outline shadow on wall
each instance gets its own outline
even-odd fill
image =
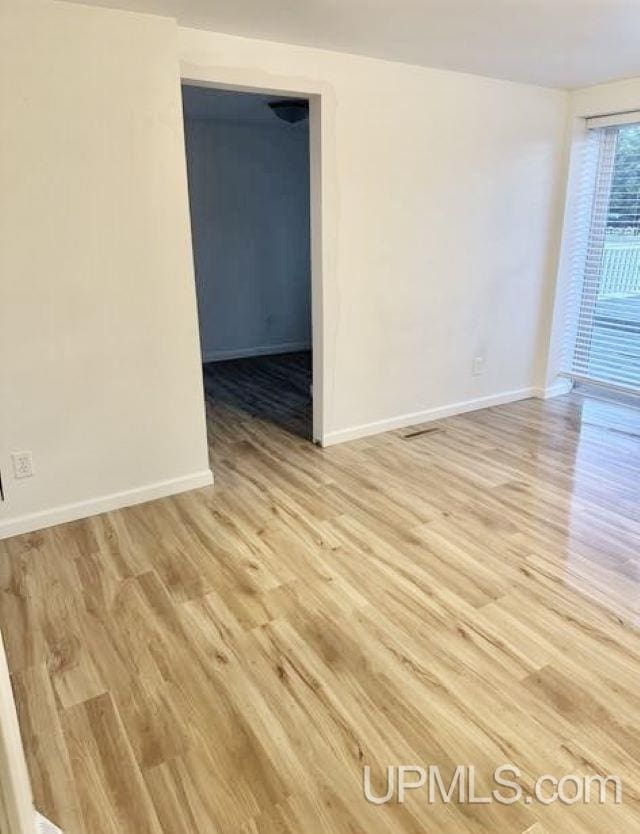
[[[273,97],[184,86],[183,93],[191,216],[202,353],[204,362],[248,356],[311,349],[311,314],[309,200],[309,140],[307,120],[290,123],[277,118],[269,104]]]

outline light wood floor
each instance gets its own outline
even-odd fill
[[[321,451],[285,426],[267,421],[268,407],[247,408],[247,392],[234,394],[229,368],[219,380],[220,400],[208,402],[217,486],[0,543],[1,619],[37,805],[69,834],[505,834],[599,834],[640,832],[639,414],[631,409],[572,396],[513,404],[429,424],[427,433],[399,431]],[[424,791],[409,793],[405,804],[371,805],[362,796],[362,768],[399,764],[439,764],[446,775],[458,764],[474,764],[483,793],[496,765],[517,764],[527,796],[539,774],[617,774],[624,780],[624,804],[428,805]],[[270,399],[286,380],[273,369]],[[216,370],[208,369],[207,391],[216,391]]]

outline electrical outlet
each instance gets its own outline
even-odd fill
[[[33,476],[34,472],[32,455],[31,451],[23,451],[19,452],[15,452],[11,454],[13,465],[15,478],[19,479]]]
[[[485,358],[481,356],[474,358],[473,363],[473,367],[472,371],[473,375],[480,375],[484,373],[485,369]]]

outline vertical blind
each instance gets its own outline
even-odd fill
[[[587,123],[588,137],[585,143],[571,256],[572,272],[571,288],[565,332],[564,371],[570,377],[602,383],[634,391],[640,391],[640,115],[636,114],[634,123],[618,123],[626,119],[595,119]]]

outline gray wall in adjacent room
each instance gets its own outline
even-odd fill
[[[270,115],[274,123],[245,123],[186,117],[185,124],[191,213],[202,354],[205,361],[307,348],[311,345],[308,124],[289,125]]]

